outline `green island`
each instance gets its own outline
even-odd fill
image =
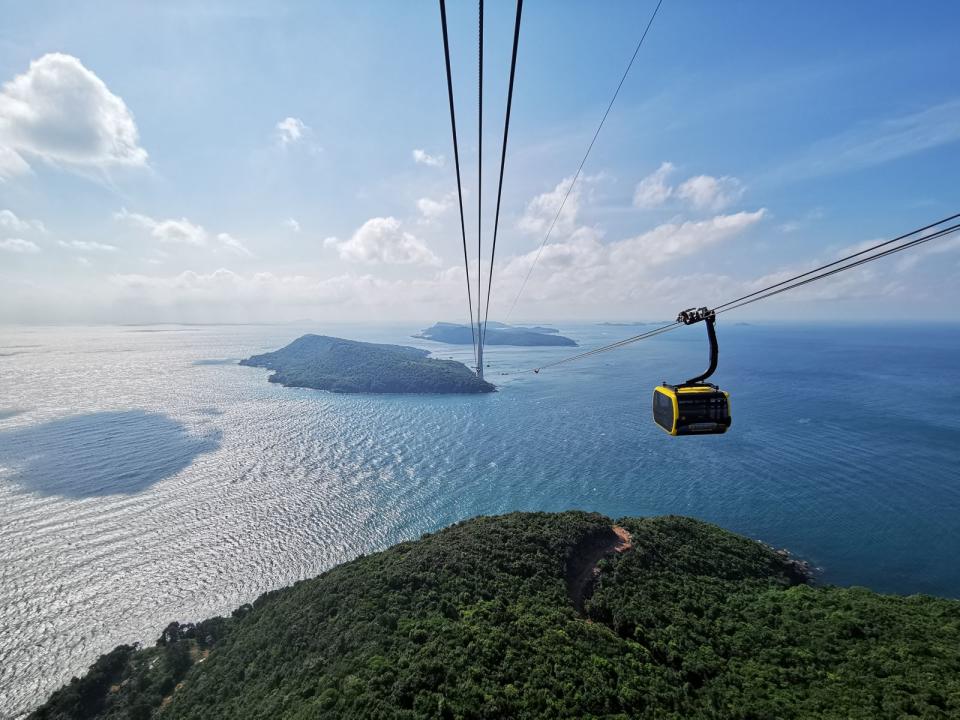
[[[578,343],[570,338],[560,335],[558,329],[540,326],[527,327],[513,326],[498,322],[491,321],[485,325],[484,345],[520,346],[524,347],[541,346],[566,347],[576,347]],[[474,333],[469,325],[439,322],[421,332],[414,337],[448,344],[469,345],[473,343]]]
[[[170,623],[154,647],[124,645],[101,657],[82,678],[72,680],[31,715],[31,719],[156,718],[208,720],[246,718],[743,718],[939,718],[960,716],[960,601],[811,584],[806,566],[765,545],[697,520],[674,516],[612,520],[597,514],[574,511],[480,517],[338,566],[319,576],[264,595],[233,613],[194,624]]]
[[[290,387],[309,388],[339,393],[426,393],[433,394],[494,392],[495,386],[479,378],[461,362],[431,358],[429,351],[412,347],[354,341],[327,336],[307,334],[276,351],[258,355],[239,361],[241,365],[267,368],[274,371],[268,381]]]

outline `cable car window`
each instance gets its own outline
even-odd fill
[[[655,391],[653,401],[653,413],[655,422],[668,432],[672,432],[674,424],[674,418],[673,401],[671,397],[662,392]]]

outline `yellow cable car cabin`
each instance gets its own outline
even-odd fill
[[[655,423],[672,436],[687,435],[724,434],[731,425],[729,394],[714,385],[704,382],[716,369],[718,361],[718,344],[715,331],[715,312],[704,307],[698,309],[692,308],[681,312],[677,321],[687,325],[702,321],[706,323],[710,348],[710,366],[704,373],[679,385],[663,384],[655,388],[653,395],[653,415]]]
[[[655,388],[653,399],[653,411],[654,421],[670,435],[718,434],[725,433],[731,424],[729,394],[710,384],[685,385],[677,386],[664,384]]]

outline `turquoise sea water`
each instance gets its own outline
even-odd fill
[[[486,396],[350,396],[268,385],[267,371],[235,365],[239,358],[278,347],[307,331],[433,348],[437,356],[466,359],[470,351],[412,339],[416,326],[181,326],[0,329],[0,717],[16,717],[119,642],[152,642],[166,623],[226,612],[261,593],[319,573],[331,565],[471,516],[517,510],[591,509],[613,516],[676,513],[696,516],[785,548],[822,568],[822,581],[900,593],[921,592],[960,598],[960,349],[960,326],[747,326],[722,322],[720,368],[714,379],[732,394],[733,427],[725,437],[669,438],[650,419],[651,388],[661,380],[680,381],[706,367],[704,329],[689,328],[594,358],[533,375],[496,375],[566,356],[571,349],[489,348],[490,376],[500,391]],[[588,347],[635,334],[645,328],[560,324],[561,331]]]

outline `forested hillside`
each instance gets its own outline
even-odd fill
[[[341,393],[482,393],[495,391],[495,386],[480,379],[461,362],[429,358],[429,351],[405,346],[361,342],[326,336],[307,334],[278,350],[241,360],[240,365],[268,368],[274,371],[268,381],[292,387],[302,387]]]
[[[880,718],[960,716],[960,602],[926,597],[885,596],[858,588],[810,587],[801,566],[761,544],[699,521],[677,517],[622,519],[615,536],[611,520],[594,513],[522,514],[478,518],[337,567],[316,578],[263,596],[228,619],[214,619],[196,626],[170,625],[154,648],[121,647],[100,659],[87,675],[54,694],[34,718],[189,718],[194,719],[359,717],[384,718]]]

